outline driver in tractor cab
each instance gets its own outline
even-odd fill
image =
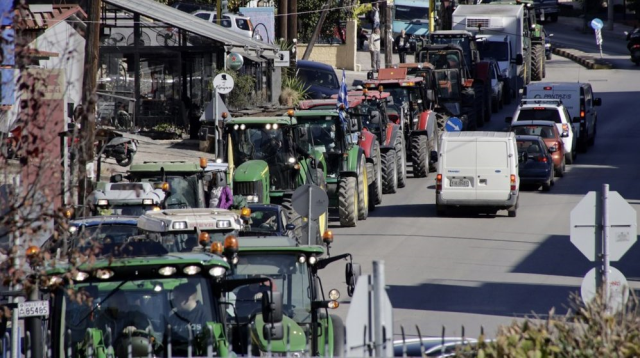
[[[325,152],[332,152],[336,149],[335,138],[335,125],[331,124],[329,125],[311,125],[311,133],[314,140],[320,143],[325,146]]]
[[[96,318],[95,327],[102,330],[106,334],[108,327],[111,331],[114,342],[118,342],[119,339],[123,338],[136,331],[146,331],[152,328],[151,323],[146,315],[138,308],[134,305],[130,305],[124,291],[118,290],[104,301],[101,303],[104,308],[103,312]]]
[[[192,283],[186,282],[175,287],[172,293],[173,297],[172,302],[173,307],[164,326],[171,325],[171,338],[172,342],[181,343],[188,343],[190,328],[192,337],[202,333],[206,327],[207,316],[204,308],[202,304],[198,299],[198,293],[196,285]]]
[[[236,294],[236,309],[239,318],[250,318],[250,316],[261,308],[261,303],[262,296],[265,292],[269,292],[271,289],[271,280],[264,282],[246,285],[241,287]],[[273,289],[275,292],[275,284]]]

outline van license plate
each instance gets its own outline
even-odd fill
[[[451,179],[450,182],[450,187],[470,187],[471,185],[470,180],[466,179]]]

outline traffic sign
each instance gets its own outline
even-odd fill
[[[602,215],[598,207],[599,201],[598,194],[592,191],[585,196],[571,212],[570,217],[570,234],[571,242],[591,261],[596,261],[597,255],[601,251],[602,225]],[[610,191],[608,196],[609,226],[609,261],[618,261],[637,240],[637,217],[635,211],[618,192]]]
[[[328,210],[328,206],[329,200],[326,192],[318,186],[311,184],[306,184],[295,190],[292,196],[292,205],[295,211],[300,215],[304,217],[308,217],[311,219],[317,219]],[[311,205],[309,202],[311,199]]]
[[[277,67],[286,67],[290,66],[290,55],[289,51],[279,51],[274,60],[274,66]]]
[[[629,296],[629,292],[628,283],[624,275],[617,269],[611,266],[608,278],[608,297],[608,304],[612,311],[618,311],[623,308],[627,301]],[[597,279],[599,275],[598,268],[592,268],[585,276],[581,285],[581,298],[586,303],[594,299],[597,293]]]
[[[234,81],[232,76],[228,74],[224,73],[220,73],[214,78],[213,85],[217,92],[221,94],[227,94],[233,90],[234,86]]]
[[[462,122],[459,118],[455,117],[450,117],[446,123],[445,126],[445,131],[450,132],[460,132],[462,129]]]
[[[239,54],[234,52],[231,52],[227,57],[227,67],[233,70],[239,70],[243,65],[244,61],[243,56]]]
[[[596,30],[600,30],[603,28],[604,24],[602,20],[598,18],[594,18],[591,22],[590,24],[593,29]]]

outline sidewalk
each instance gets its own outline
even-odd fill
[[[604,37],[615,38],[626,41],[626,36],[624,33],[625,31],[630,32],[633,30],[633,27],[617,22],[614,23],[614,30],[607,30],[607,22],[603,20],[604,24],[604,28],[601,30]],[[558,23],[570,25],[576,29],[574,30],[581,32],[583,31],[584,21],[583,17],[562,17],[562,16],[558,18]],[[593,31],[589,24],[586,25],[589,26],[589,31]]]

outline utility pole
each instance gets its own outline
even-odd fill
[[[322,10],[319,21],[306,48],[302,58],[302,60],[308,60],[311,53],[316,42],[323,25],[328,12],[330,6],[332,2],[328,2],[323,5]]]
[[[384,25],[382,33],[382,38],[384,39],[385,51],[385,67],[392,67],[393,63],[392,51],[393,45],[392,31],[391,26],[392,26],[391,13],[391,6],[386,2],[382,2],[384,17]]]
[[[81,205],[83,217],[89,214],[85,204],[89,188],[86,167],[88,163],[92,163],[94,158],[95,118],[96,103],[97,101],[95,94],[96,84],[96,73],[98,72],[99,50],[101,0],[93,0],[87,2],[88,10],[88,24],[85,36],[85,60],[82,95],[83,111],[81,118],[80,143],[78,163],[78,180],[79,184],[78,199],[78,205]]]
[[[298,34],[297,25],[297,14],[298,8],[297,6],[298,0],[290,0],[288,11],[288,41],[292,41],[297,38],[297,32]]]
[[[610,30],[614,30],[614,7],[613,0],[608,0],[607,5],[607,29]],[[623,11],[626,12],[626,6]]]
[[[285,40],[289,40],[288,33],[288,0],[279,0],[278,7],[279,28],[280,32],[279,37]]]

